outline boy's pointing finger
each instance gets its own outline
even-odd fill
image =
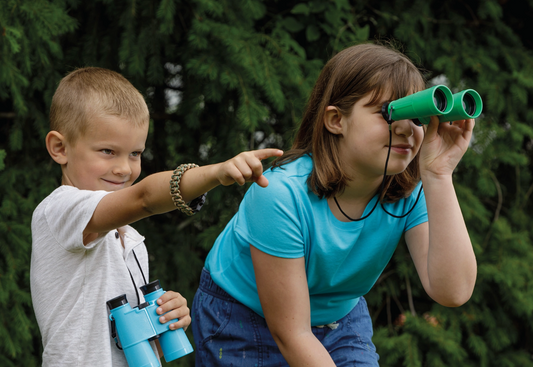
[[[255,150],[251,152],[256,156],[254,157],[258,158],[260,160],[275,156],[279,157],[283,155],[283,151],[278,149],[268,148],[266,149]]]

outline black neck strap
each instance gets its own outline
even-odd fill
[[[413,211],[417,204],[419,200],[423,187],[421,186],[415,202],[411,208],[405,213],[399,216],[393,214],[387,211],[381,201],[381,194],[384,193],[384,186],[386,178],[386,174],[388,166],[392,144],[392,131],[391,126],[393,122],[390,118],[388,112],[388,103],[385,103],[382,107],[382,113],[389,126],[389,144],[387,157],[386,159],[383,177],[378,194],[378,197],[375,204],[372,209],[367,215],[362,217],[358,219],[354,219],[348,216],[341,208],[338,202],[336,197],[333,198],[337,206],[340,211],[345,217],[351,221],[360,221],[365,219],[369,217],[373,212],[379,203],[384,211],[389,215],[395,218],[402,218],[408,215]]]
[[[139,306],[140,302],[139,289],[136,285],[134,278],[129,268],[126,263],[126,266],[130,275],[131,280],[135,290],[135,292],[137,299],[137,303]],[[134,257],[142,276],[145,285],[146,283],[147,285],[147,281],[139,261],[134,250],[132,248],[132,252]],[[117,233],[119,233],[118,230]]]

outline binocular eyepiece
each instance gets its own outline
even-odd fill
[[[133,308],[129,305],[125,293],[106,302],[110,310],[109,320],[115,323],[117,333],[128,363],[129,367],[160,367],[160,361],[156,356],[149,342],[158,338],[166,361],[169,362],[192,352],[193,348],[188,339],[183,329],[170,330],[167,323],[178,322],[177,318],[161,325],[156,309],[159,307],[156,302],[165,292],[161,287],[159,280],[157,280],[140,287],[145,298],[145,302]]]
[[[472,89],[467,89],[453,95],[449,88],[443,85],[438,85],[413,94],[390,102],[386,102],[382,107],[382,114],[386,121],[390,123],[400,120],[407,119],[413,120],[418,125],[430,123],[430,116],[438,116],[440,122],[446,122],[459,120],[476,118],[481,114],[483,107],[482,99],[478,93]]]

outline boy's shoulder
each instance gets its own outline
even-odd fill
[[[78,215],[83,215],[83,213],[94,209],[102,198],[111,192],[100,191],[81,190],[73,186],[63,185],[51,192],[48,196],[43,199],[35,209],[32,216],[32,224],[44,220],[48,226],[52,222],[56,222],[59,226],[63,220],[64,223],[68,222]]]
[[[58,201],[63,201],[64,198],[68,203],[68,198],[80,191],[79,189],[73,186],[65,185],[61,185],[55,189],[47,196],[40,202],[34,211],[34,218],[37,212],[38,213],[43,210],[47,207],[49,203],[55,203],[59,204]]]
[[[83,238],[83,232],[93,214],[101,199],[111,192],[99,191],[81,190],[75,187],[64,185],[56,189],[39,204],[33,213],[31,225],[33,249],[42,248],[45,253],[50,245],[55,244],[70,252],[80,252],[92,247],[88,245],[84,245]],[[93,246],[98,245],[94,241]]]
[[[79,189],[72,186],[62,185],[53,190],[53,191],[40,202],[34,211],[34,215],[45,208],[49,202],[52,202],[69,192],[72,192]]]
[[[43,199],[37,207],[41,206],[46,205],[47,202],[65,199],[65,200],[72,201],[73,198],[78,197],[88,198],[93,197],[102,197],[111,192],[102,191],[102,190],[97,191],[87,190],[82,190],[74,186],[66,185],[61,185],[55,189],[47,196]]]
[[[79,191],[79,189],[73,186],[67,185],[61,185],[52,191],[43,201],[50,197],[57,195],[61,195],[62,193],[69,192],[69,191],[72,192]]]

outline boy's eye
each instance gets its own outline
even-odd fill
[[[101,152],[107,155],[109,155],[113,153],[114,152],[110,149],[102,149]]]
[[[141,151],[135,151],[137,152],[132,152],[131,155],[133,157],[140,157],[142,153]]]

